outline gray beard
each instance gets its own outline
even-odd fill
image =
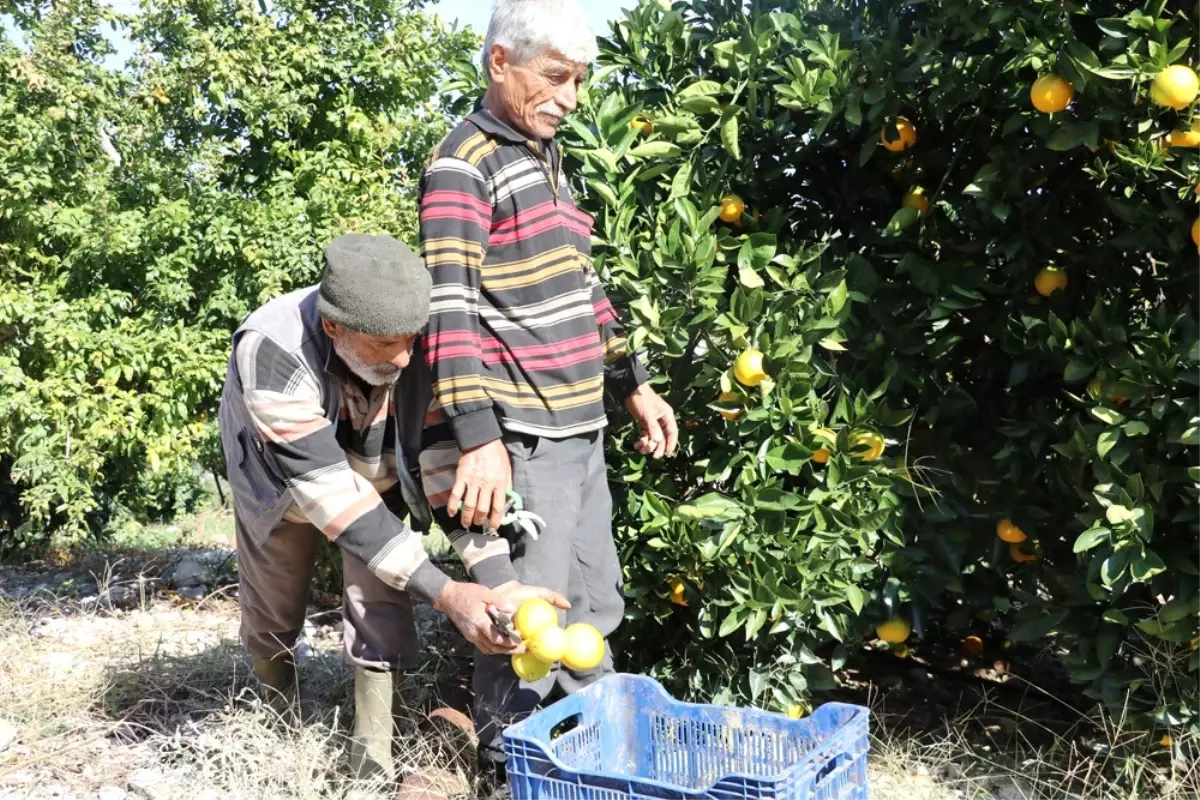
[[[344,344],[344,340],[334,340],[334,351],[352,373],[371,386],[385,386],[394,384],[398,379],[402,371],[389,364],[384,366],[367,364],[348,346]]]

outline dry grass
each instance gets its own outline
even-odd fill
[[[357,785],[349,779],[346,761],[348,727],[352,716],[352,679],[334,635],[316,635],[303,674],[318,713],[306,725],[287,725],[260,703],[237,633],[237,602],[217,595],[193,605],[166,594],[147,593],[132,611],[83,610],[74,599],[41,595],[16,603],[0,599],[0,798],[108,798],[128,790],[131,798],[336,798],[355,792],[384,798],[384,786]],[[1200,774],[1194,761],[1195,742],[1177,735],[1173,760],[1119,720],[1084,713],[1055,698],[1037,698],[1060,708],[1052,722],[1031,718],[1011,692],[981,693],[974,707],[960,708],[938,726],[911,730],[912,696],[873,691],[867,701],[873,710],[870,773],[872,800],[1109,800],[1200,798]],[[399,763],[406,770],[448,763],[447,755],[417,729],[440,677],[461,667],[442,642],[430,650],[423,671],[410,676],[405,696],[412,708],[398,719]],[[120,568],[87,562],[100,587],[116,573],[139,575],[143,568],[126,552]],[[455,760],[464,787],[470,786],[470,752]],[[5,747],[4,722],[16,727],[17,738]],[[336,612],[321,612],[314,624],[336,622]]]
[[[304,667],[304,680],[318,713],[304,725],[288,725],[258,700],[242,648],[236,638],[237,608],[228,601],[201,612],[164,605],[122,613],[78,612],[66,604],[58,615],[8,602],[0,606],[0,718],[16,726],[17,739],[6,748],[0,745],[0,797],[96,797],[101,790],[136,789],[135,795],[159,798],[331,798],[352,792],[384,798],[384,786],[352,782],[345,764],[352,710],[352,677],[341,658],[340,646],[328,640],[317,643]],[[415,675],[406,684],[405,697],[413,708],[398,719],[398,767],[413,770],[442,761],[432,742],[416,732],[422,706],[431,685],[427,675]]]

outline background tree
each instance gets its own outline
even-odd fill
[[[20,548],[52,534],[59,545],[98,531],[118,508],[143,516],[179,511],[194,493],[193,464],[220,468],[214,416],[233,327],[268,298],[319,279],[321,245],[347,230],[384,231],[415,244],[414,182],[420,163],[448,126],[436,89],[443,64],[475,48],[475,35],[445,28],[408,0],[357,0],[335,3],[148,0],[134,17],[123,18],[88,0],[49,3],[8,0],[0,6],[31,39],[27,53],[7,38],[0,45],[0,300],[0,492],[21,498],[0,520],[0,549]],[[104,66],[110,46],[100,32],[108,20],[127,31],[138,53],[126,70]]]
[[[1169,724],[1195,723],[1197,652],[1197,242],[1188,233],[1196,217],[1195,100],[1167,109],[1151,97],[1152,80],[1169,64],[1195,64],[1196,8],[1162,2],[793,2],[698,0],[692,3],[644,2],[611,32],[571,136],[582,203],[596,217],[597,265],[628,302],[636,342],[657,370],[684,422],[683,454],[665,466],[648,463],[613,438],[613,477],[624,489],[617,521],[633,599],[633,623],[623,628],[625,666],[659,675],[678,693],[800,709],[865,640],[881,636],[902,656],[908,634],[958,643],[971,633],[997,649],[1003,641],[1063,644],[1072,679],[1112,708]],[[1030,88],[1047,73],[1062,77],[1037,99],[1050,113],[1033,107]],[[765,353],[765,378],[737,357],[751,348]]]

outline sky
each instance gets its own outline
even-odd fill
[[[462,24],[472,26],[481,36],[485,33],[493,4],[487,0],[437,0],[430,3],[428,10],[437,14],[447,21],[456,19]],[[621,18],[623,9],[631,8],[636,4],[636,0],[579,0],[588,14],[596,35],[608,35],[608,21]]]
[[[431,0],[426,11],[436,14],[446,21],[457,21],[462,25],[472,27],[481,35],[485,34],[492,6],[491,0]],[[622,10],[636,5],[636,0],[579,0],[588,14],[596,35],[608,35],[608,21],[622,18]],[[109,60],[113,66],[121,66],[132,54],[132,49],[128,42],[118,36],[113,40],[117,51]],[[109,0],[109,4],[120,13],[134,13],[138,7],[137,0]],[[7,26],[9,21],[0,14],[0,26]]]

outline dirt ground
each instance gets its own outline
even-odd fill
[[[386,798],[386,786],[355,786],[346,771],[346,737],[352,711],[351,671],[342,664],[340,614],[336,606],[312,605],[302,648],[304,680],[318,711],[305,725],[286,725],[261,704],[237,635],[238,609],[227,521],[218,515],[166,533],[165,541],[130,540],[139,548],[82,554],[63,566],[39,563],[0,568],[0,800],[32,798],[187,800],[227,798],[336,798],[358,790]],[[1042,797],[1197,797],[1200,791],[1194,764],[1141,762],[1120,789],[1108,783],[1113,765],[1095,758],[1096,725],[1062,711],[1063,703],[1022,683],[956,668],[953,657],[923,663],[880,655],[842,676],[842,698],[873,708],[869,795],[875,800],[1024,800]],[[470,743],[431,738],[423,727],[428,710],[442,703],[463,706],[469,657],[440,616],[425,608],[418,621],[426,661],[407,681],[406,699],[412,710],[398,721],[398,764],[407,771],[438,763],[459,771],[463,797],[473,796]]]

